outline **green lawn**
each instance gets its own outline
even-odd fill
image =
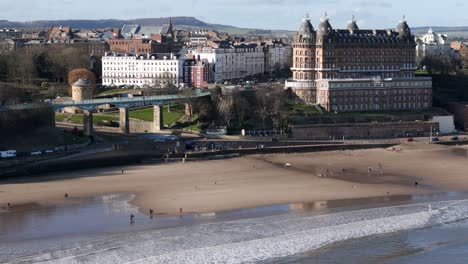
[[[199,131],[197,132],[201,131],[200,125],[199,122],[199,115],[197,114],[195,114],[190,117],[186,116],[174,124],[176,125],[172,128],[184,130]]]
[[[152,122],[154,117],[153,116],[153,107],[148,107],[150,108],[143,108],[129,111],[129,117],[132,118],[145,121]]]
[[[187,127],[184,127],[184,129],[187,129],[193,131],[200,132],[201,130],[200,125],[198,121],[199,117],[198,115],[194,115],[190,118],[190,122],[194,124]]]
[[[164,106],[163,111],[163,117],[164,125],[168,126],[174,123],[184,116],[184,105],[182,104],[174,104],[170,106],[171,112],[168,112],[168,106],[166,105]],[[132,118],[150,122],[154,122],[153,121],[154,116],[153,107],[148,107],[150,108],[145,108],[133,110],[130,110],[129,114],[130,118]]]
[[[55,116],[55,120],[58,122],[64,122],[68,117],[68,115],[63,113],[56,113]]]
[[[163,120],[165,126],[169,126],[175,123],[185,115],[185,108],[184,104],[173,104],[170,106],[171,112],[168,112],[168,107],[166,104],[163,108]],[[154,117],[153,107],[147,107],[149,108],[144,108],[132,110],[129,111],[129,117],[135,119],[152,122]],[[56,122],[62,122],[68,119],[68,122],[79,124],[83,124],[83,114],[72,114],[56,113]],[[108,122],[112,121],[119,122],[119,113],[114,113],[100,114],[93,114],[93,124],[98,125],[104,121]]]
[[[133,92],[136,90],[134,89],[128,89],[116,88],[113,88],[109,89],[104,89],[100,91],[97,95],[98,96],[108,95],[115,94],[120,94],[124,93]]]
[[[305,103],[288,102],[287,105],[288,110],[293,113],[298,114],[309,114],[318,113],[318,111],[315,106],[311,105],[303,104]]]
[[[69,120],[69,122],[77,124],[82,124],[83,122],[83,114],[73,114],[75,115],[71,115],[68,120]]]
[[[163,116],[164,124],[166,125],[170,125],[174,123],[180,119],[185,115],[185,111],[184,107],[186,107],[182,104],[177,104],[175,105],[171,105],[170,110],[171,108],[171,112],[168,112],[168,107],[169,106],[165,105],[163,111]]]

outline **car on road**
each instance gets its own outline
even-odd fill
[[[40,151],[33,151],[35,152],[31,152],[30,155],[33,156],[40,155],[43,153]]]
[[[434,142],[436,142],[440,141],[438,137],[436,137],[432,138],[433,143]]]
[[[5,151],[0,151],[0,157],[3,158],[9,158],[16,157],[17,155],[17,151],[15,150],[7,150]]]
[[[415,140],[412,138],[408,138],[407,137],[406,142],[412,142]]]
[[[455,136],[450,139],[453,141],[458,141],[459,139],[459,137],[457,136]]]

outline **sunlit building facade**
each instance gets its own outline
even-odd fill
[[[406,21],[402,19],[395,30],[375,30],[359,29],[355,18],[350,22],[346,29],[333,29],[326,15],[321,21],[316,31],[307,16],[303,21],[293,43],[293,56],[292,79],[286,82],[286,88],[291,88],[300,99],[309,104],[319,104],[329,111],[364,111],[387,110],[409,110],[430,108],[432,100],[432,78],[415,78],[416,60],[415,39]]]

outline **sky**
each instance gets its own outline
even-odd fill
[[[0,19],[14,21],[50,20],[67,19],[126,19],[177,16],[193,16],[205,22],[249,28],[297,30],[303,17],[308,13],[314,26],[317,27],[320,19],[326,11],[333,28],[344,28],[354,14],[360,28],[394,28],[403,14],[411,27],[424,26],[468,26],[468,1],[464,0],[362,0],[218,0],[1,0]]]

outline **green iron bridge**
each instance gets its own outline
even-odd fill
[[[147,106],[153,106],[154,112],[153,131],[159,131],[163,129],[162,105],[174,102],[187,101],[185,102],[212,95],[207,91],[197,90],[191,94],[181,94],[154,96],[143,96],[127,98],[113,98],[93,99],[78,101],[56,102],[50,102],[27,104],[10,105],[6,106],[0,106],[0,111],[24,110],[42,108],[46,107],[51,108],[55,111],[59,111],[64,108],[73,107],[82,109],[84,113],[83,123],[85,135],[93,135],[93,112],[103,105],[112,105],[119,108],[120,116],[119,122],[120,126],[120,130],[124,133],[129,133],[129,120],[128,109]]]

